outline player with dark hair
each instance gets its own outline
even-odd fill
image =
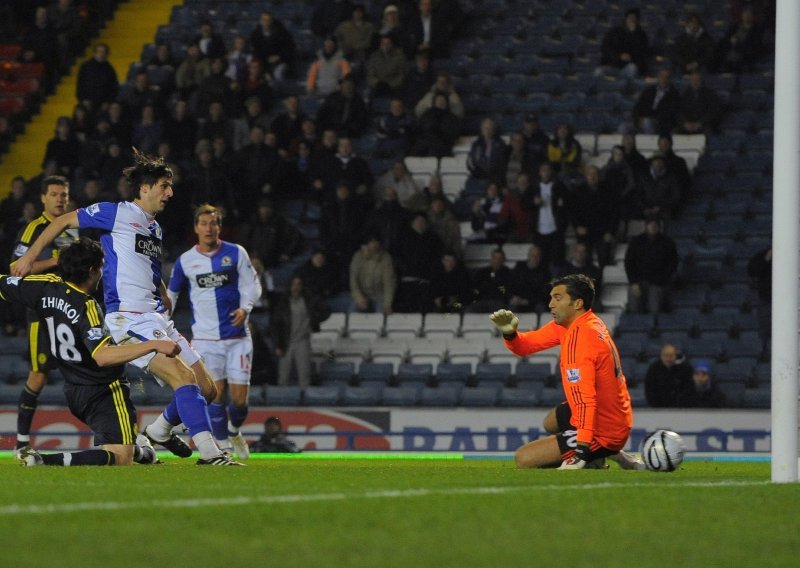
[[[263,291],[255,270],[246,251],[242,246],[222,240],[220,236],[222,219],[219,209],[206,203],[196,208],[194,215],[194,229],[199,243],[179,256],[173,268],[168,287],[169,302],[174,306],[182,289],[188,284],[192,315],[192,346],[201,354],[216,383],[217,395],[208,407],[213,433],[219,447],[224,451],[234,449],[239,458],[248,458],[249,448],[240,431],[248,413],[248,402],[253,352],[253,344],[247,323],[249,315]],[[226,407],[226,383],[230,405]]]
[[[39,396],[46,384],[48,375],[54,364],[50,356],[49,337],[46,329],[41,326],[34,310],[28,309],[26,313],[28,331],[30,368],[25,386],[19,397],[17,424],[17,440],[15,454],[30,444],[30,431]],[[51,222],[64,214],[69,198],[69,182],[63,176],[47,176],[42,181],[40,190],[43,214],[30,222],[18,233],[11,263],[12,267],[18,259],[26,253],[32,244]],[[73,242],[78,238],[77,230],[67,229],[57,235],[52,243],[43,249],[34,259],[31,266],[31,274],[45,274],[57,272],[59,250]]]
[[[561,463],[560,469],[575,469],[602,467],[607,456],[625,469],[644,469],[641,460],[622,451],[632,427],[632,408],[617,349],[605,324],[592,310],[595,293],[594,282],[583,274],[569,274],[552,280],[549,306],[553,320],[537,330],[517,333],[519,320],[513,312],[503,309],[495,312],[489,317],[502,333],[506,346],[517,355],[523,356],[561,345],[560,368],[566,401],[551,411],[545,418],[544,427],[552,435],[529,442],[516,451],[515,459],[519,468],[553,467]]]
[[[122,172],[133,189],[133,201],[119,203],[99,202],[63,215],[50,224],[13,267],[14,274],[20,276],[28,275],[33,260],[61,231],[69,227],[100,230],[100,242],[106,254],[106,261],[103,267],[104,297],[107,312],[106,323],[116,343],[122,345],[169,337],[181,346],[180,356],[171,358],[161,353],[149,353],[129,363],[150,371],[161,384],[170,384],[176,396],[155,421],[144,429],[143,436],[182,457],[191,457],[192,449],[173,432],[173,428],[183,421],[201,455],[197,465],[239,465],[220,450],[213,439],[206,403],[216,397],[216,389],[208,370],[198,354],[175,328],[168,316],[171,308],[162,277],[162,231],[154,215],[163,210],[173,194],[172,171],[161,158],[150,158],[134,150],[135,164]]]
[[[154,340],[120,346],[111,344],[111,338],[103,322],[103,312],[91,295],[101,280],[104,254],[99,243],[84,237],[62,251],[58,260],[61,277],[54,274],[33,275],[28,277],[0,276],[0,298],[6,301],[20,303],[33,310],[50,338],[48,345],[52,356],[66,377],[64,390],[71,413],[92,428],[97,449],[41,455],[28,445],[17,451],[17,458],[27,466],[44,465],[67,466],[96,465],[129,465],[133,463],[155,463],[156,455],[149,443],[141,447],[133,443],[136,437],[136,410],[130,398],[130,388],[123,376],[124,363],[150,353],[159,353],[174,358],[180,350],[177,343],[169,339]]]

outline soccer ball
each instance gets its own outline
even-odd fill
[[[641,455],[647,469],[651,471],[666,472],[674,471],[682,463],[686,448],[682,439],[676,432],[660,429],[645,437],[641,447]]]

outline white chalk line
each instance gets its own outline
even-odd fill
[[[459,495],[500,495],[510,493],[645,488],[716,488],[769,485],[769,481],[743,480],[726,480],[722,481],[698,481],[654,483],[593,483],[583,484],[479,487],[443,488],[421,488],[413,489],[369,491],[362,493],[333,493],[244,496],[169,500],[133,501],[96,501],[42,504],[13,504],[0,507],[0,515],[29,515],[59,513],[70,513],[92,511],[110,511],[144,509],[186,509],[210,507],[244,506],[248,505],[265,504],[305,503],[325,501],[340,501],[370,499],[391,499]]]

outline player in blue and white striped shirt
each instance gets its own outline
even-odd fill
[[[247,320],[254,305],[261,295],[262,288],[248,255],[243,247],[220,239],[221,216],[218,209],[207,204],[197,208],[194,214],[194,230],[198,238],[198,244],[182,254],[174,265],[168,287],[169,302],[175,307],[180,292],[188,284],[193,317],[192,328],[192,346],[202,356],[216,383],[218,397],[208,406],[213,432],[222,451],[233,447],[239,458],[248,458],[249,449],[240,431],[248,412],[248,400],[253,348]],[[230,403],[227,410],[225,404],[225,389],[227,381]]]
[[[200,453],[199,465],[242,465],[228,458],[214,442],[205,402],[216,397],[216,389],[207,368],[200,357],[176,329],[168,316],[170,307],[161,272],[161,256],[162,234],[160,225],[155,221],[155,215],[162,211],[173,194],[172,172],[162,159],[150,159],[136,151],[135,165],[122,171],[134,191],[134,201],[118,203],[98,203],[60,216],[50,224],[12,268],[15,275],[26,276],[41,250],[66,228],[99,229],[102,233],[100,240],[106,258],[103,273],[107,325],[116,344],[135,343],[152,339],[171,338],[181,346],[180,358],[170,358],[160,353],[143,356],[130,363],[153,373],[161,384],[167,383],[174,389],[175,397],[158,418],[144,430],[144,436],[183,457],[191,456],[191,449],[171,431],[183,421]]]

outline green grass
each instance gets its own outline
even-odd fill
[[[246,468],[197,468],[192,460],[169,459],[161,466],[118,468],[22,468],[10,459],[0,459],[0,566],[282,566],[796,566],[800,555],[800,485],[769,485],[769,463],[689,462],[672,474],[621,471],[614,466],[609,471],[520,471],[508,460],[251,459]]]

